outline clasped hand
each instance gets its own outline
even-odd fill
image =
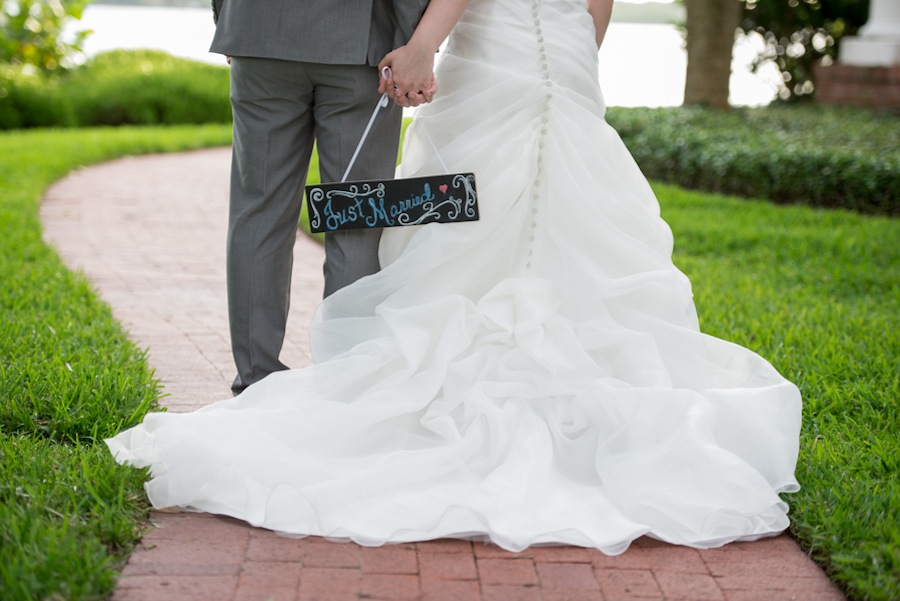
[[[415,107],[432,101],[438,89],[433,71],[434,61],[434,52],[423,48],[419,49],[412,44],[407,44],[387,54],[378,65],[379,71],[383,76],[380,81],[378,91],[387,94],[397,104],[403,107]]]

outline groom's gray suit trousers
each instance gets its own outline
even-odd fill
[[[289,305],[293,249],[311,154],[316,144],[322,182],[339,181],[379,100],[377,68],[364,65],[333,65],[263,58],[232,57],[231,96],[234,120],[234,135],[227,250],[227,272],[230,331],[237,372],[232,388],[237,392],[275,371],[286,369],[279,357],[283,344]],[[325,295],[379,269],[377,250],[381,230],[368,229],[331,233],[326,236]],[[394,176],[402,110],[393,104],[381,109],[347,180],[390,178]]]

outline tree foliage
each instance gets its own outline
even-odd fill
[[[80,45],[91,31],[80,31],[74,34],[71,39],[64,39],[65,28],[71,21],[80,19],[89,0],[0,0],[0,65],[33,66],[44,72],[53,72],[70,65],[73,57],[81,53]]]
[[[827,64],[836,58],[841,37],[855,34],[868,18],[869,0],[746,0],[742,28],[747,33],[756,32],[763,36],[765,47],[754,63],[754,69],[769,61],[773,61],[781,72],[783,80],[779,95],[782,100],[793,101],[811,98],[814,92],[813,65],[821,59]]]

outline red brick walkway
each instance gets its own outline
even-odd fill
[[[230,519],[201,514],[151,513],[153,525],[125,568],[113,601],[248,601],[377,599],[569,601],[651,599],[698,601],[843,600],[843,596],[788,536],[700,552],[642,539],[620,557],[607,557],[595,551],[568,547],[537,548],[515,555],[484,544],[448,540],[373,548],[326,541],[320,538],[290,539]],[[173,411],[187,411],[228,396],[232,367],[228,345],[224,285],[224,242],[229,150],[219,149],[184,154],[129,158],[76,172],[47,191],[42,211],[46,237],[71,268],[83,270],[140,347],[149,347],[149,358],[168,395],[162,401]],[[305,329],[321,293],[321,248],[301,235],[297,242],[291,319],[285,357],[292,367],[309,363]]]

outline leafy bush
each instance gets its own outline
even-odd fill
[[[227,68],[174,57],[163,51],[113,51],[97,55],[84,68],[73,73],[63,86],[73,107],[76,121],[80,126],[97,125],[145,124],[177,124],[226,123],[231,121],[231,110],[229,98],[229,74]]]
[[[99,54],[81,67],[59,76],[50,76],[22,69],[7,68],[7,75],[0,79],[0,129],[56,126],[135,125],[223,123],[231,122],[228,68],[175,57],[164,52],[147,50],[131,51],[118,50]]]
[[[694,189],[768,199],[780,203],[798,203],[824,207],[846,208],[860,212],[894,215],[900,213],[900,124],[895,115],[868,111],[816,106],[781,106],[717,112],[695,107],[656,109],[610,109],[608,117],[648,177]]]
[[[69,102],[61,101],[63,97],[60,91],[59,78],[46,76],[38,72],[30,73],[26,70],[15,68],[0,68],[0,130],[33,127],[69,126],[74,124],[74,119]]]
[[[89,0],[6,0],[0,3],[0,64],[17,66],[28,65],[49,73],[72,65],[72,59],[81,53],[80,45],[91,31],[78,31],[73,35],[63,36],[70,21],[80,19]]]

